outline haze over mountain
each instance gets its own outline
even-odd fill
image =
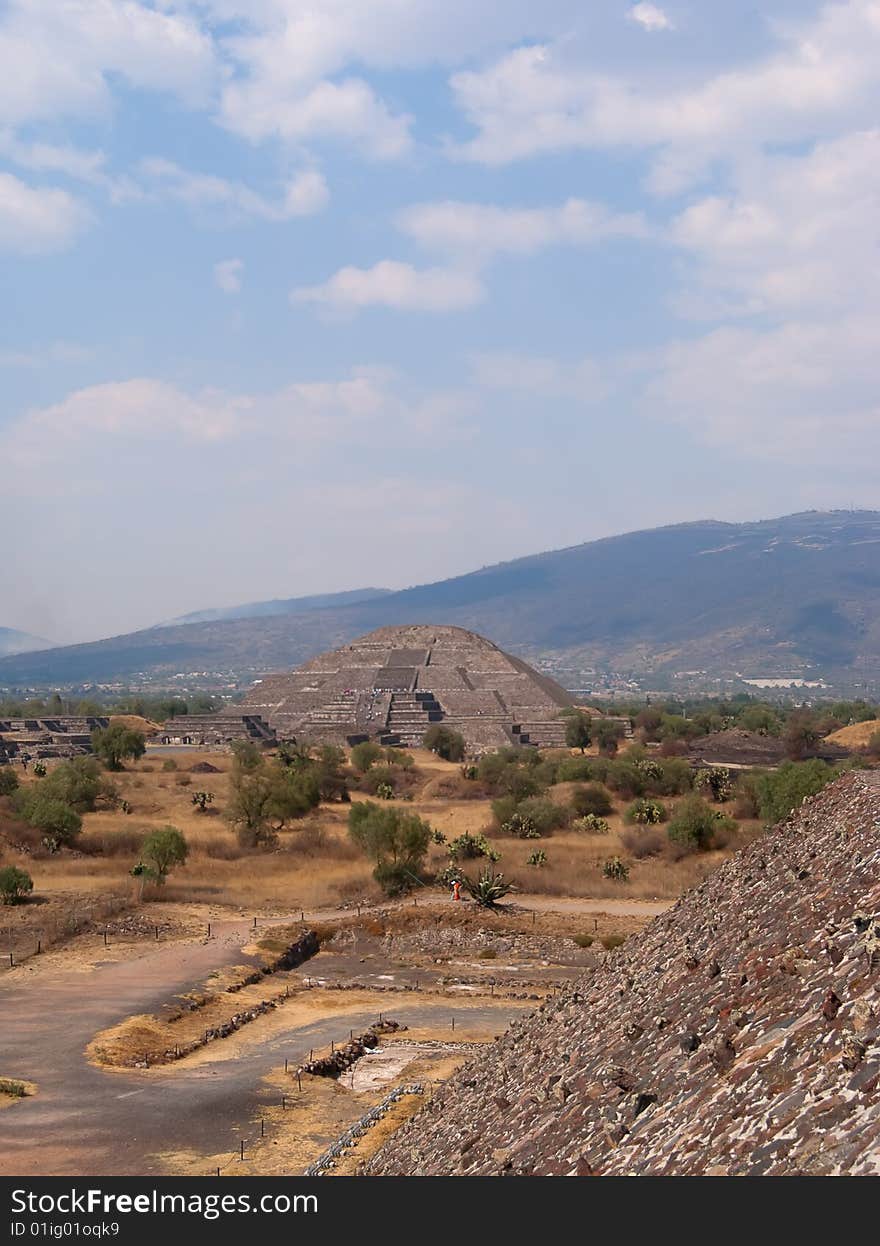
[[[52,643],[44,639],[12,628],[0,627],[0,656],[14,655],[36,650],[45,650]]]
[[[662,675],[698,669],[723,674],[831,676],[856,670],[876,676],[880,643],[880,511],[809,512],[753,523],[698,522],[632,533],[495,565],[458,577],[329,608],[303,609],[303,599],[292,599],[292,612],[159,627],[110,639],[0,660],[0,685],[11,686],[172,677],[178,674],[226,672],[239,679],[289,667],[382,625],[423,622],[456,624],[477,632],[521,656],[549,658],[562,668]]]
[[[356,604],[388,594],[391,590],[380,588],[365,588],[334,593],[247,603],[238,606],[208,609],[192,612],[170,620],[162,626],[207,622],[216,622],[247,618],[267,617]]]

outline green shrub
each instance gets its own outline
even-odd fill
[[[33,890],[33,882],[31,876],[25,871],[15,866],[8,866],[0,869],[0,903],[7,905],[21,904]]]
[[[373,741],[365,741],[355,745],[351,751],[351,765],[361,773],[366,774],[371,768],[383,755],[383,749]]]
[[[44,784],[20,790],[15,801],[16,808],[25,821],[42,832],[45,847],[52,851],[71,844],[82,830],[82,820],[78,812],[62,800],[44,791]]]
[[[625,820],[628,824],[651,825],[656,825],[668,820],[668,811],[662,802],[645,798],[640,798],[633,803],[626,812]]]
[[[617,856],[605,861],[603,865],[603,876],[608,879],[620,882],[626,882],[629,876],[629,867]]]
[[[445,726],[438,724],[434,724],[428,728],[423,741],[425,748],[445,760],[453,762],[462,762],[465,756],[466,746],[464,738],[461,734]]]
[[[586,781],[596,777],[594,770],[596,763],[593,758],[579,757],[564,758],[557,764],[557,782],[575,782]]]
[[[547,855],[543,850],[539,850],[529,855],[526,860],[526,865],[534,867],[543,867],[547,862]]]
[[[589,948],[594,942],[593,936],[586,934],[578,934],[573,936],[573,940],[578,947],[585,948]]]
[[[476,835],[466,832],[449,843],[447,850],[450,857],[454,860],[476,859],[484,857],[492,861],[500,860],[500,853],[494,850],[484,835],[480,834]]]
[[[802,762],[788,761],[780,765],[776,771],[763,773],[756,778],[754,787],[760,816],[767,824],[774,824],[784,819],[808,797],[816,794],[841,773],[841,768],[831,766],[817,758]]]
[[[161,770],[164,772],[176,772],[178,768],[178,764],[176,760],[172,758],[165,758],[162,763]]]
[[[536,796],[525,799],[518,805],[517,812],[520,816],[532,823],[539,835],[546,835],[567,825],[571,816],[569,810],[545,797]]]
[[[535,839],[540,838],[540,834],[532,819],[519,812],[514,812],[508,820],[501,824],[500,833],[522,839]]]
[[[414,765],[414,759],[411,753],[404,749],[392,747],[386,747],[384,750],[384,758],[389,765],[395,765],[404,770],[412,769]]]
[[[10,796],[18,790],[19,786],[19,781],[17,775],[10,765],[2,765],[0,768],[0,796]]]
[[[716,811],[701,797],[694,795],[679,803],[667,829],[668,840],[689,852],[705,850],[711,847],[716,831],[735,829],[735,822]]]
[[[610,795],[604,787],[597,783],[590,783],[583,787],[576,788],[571,797],[571,804],[576,813],[581,816],[592,814],[603,818],[613,812],[613,804]]]
[[[39,778],[44,778],[47,774],[47,768],[44,762],[39,759],[32,764],[32,771],[35,776]]]
[[[633,759],[627,757],[613,760],[609,765],[605,781],[608,787],[626,799],[631,799],[646,794],[646,777]]]
[[[610,951],[622,945],[626,940],[626,936],[617,934],[603,936],[600,941],[605,949]]]

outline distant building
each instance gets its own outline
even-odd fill
[[[160,739],[163,744],[172,745],[229,746],[234,740],[248,740],[261,745],[272,745],[277,742],[275,732],[259,714],[234,714],[222,712],[216,714],[194,715],[181,715],[167,721],[162,728]]]
[[[67,757],[91,753],[91,734],[97,728],[107,728],[110,718],[98,716],[63,716],[16,718],[0,720],[0,761],[4,754],[8,757],[40,758]]]

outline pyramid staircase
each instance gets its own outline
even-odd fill
[[[432,724],[442,721],[444,717],[443,709],[430,691],[417,691],[404,693],[392,692],[385,733],[379,739],[383,745],[394,746],[419,747],[422,743],[426,732]]]

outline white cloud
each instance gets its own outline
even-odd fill
[[[294,178],[287,186],[285,197],[285,207],[289,216],[302,216],[317,213],[325,207],[329,199],[329,191],[323,175],[318,170],[305,170]]]
[[[677,302],[682,310],[705,308],[710,315],[774,314],[827,316],[849,308],[880,307],[880,255],[877,220],[880,209],[880,130],[871,130],[819,143],[803,154],[751,158],[735,168],[731,192],[697,199],[674,220],[672,240],[697,260],[696,291],[690,286]]]
[[[651,3],[642,2],[634,4],[628,11],[627,15],[628,19],[638,24],[648,31],[666,30],[673,29],[673,22],[662,9]]]
[[[880,8],[875,0],[851,0],[826,4],[819,12],[798,22],[774,26],[778,47],[770,56],[681,85],[678,80],[633,71],[628,77],[578,62],[565,41],[519,47],[485,69],[460,72],[451,81],[459,106],[477,129],[476,136],[459,154],[489,164],[501,164],[547,152],[581,148],[641,147],[683,149],[692,168],[716,154],[731,155],[742,145],[793,142],[835,133],[843,124],[873,124],[880,63]]]
[[[588,245],[616,237],[640,238],[648,235],[648,227],[640,214],[616,215],[600,204],[572,198],[558,207],[527,209],[509,208],[496,205],[449,201],[416,205],[405,210],[398,218],[399,227],[423,246],[479,261],[486,260],[499,253],[532,254],[551,245]]]
[[[342,268],[322,285],[297,288],[290,294],[294,303],[314,303],[331,311],[352,313],[363,308],[375,306],[405,310],[440,312],[473,306],[483,300],[485,292],[479,280],[471,274],[443,268],[417,269],[405,263],[385,259],[368,269],[349,267]]]
[[[164,13],[133,0],[9,0],[0,24],[0,65],[5,67],[0,79],[0,116],[6,126],[106,113],[111,108],[111,78],[117,75],[136,88],[169,92],[192,104],[205,103],[217,70],[212,40],[191,17],[175,13]]]
[[[292,77],[267,75],[232,83],[224,90],[221,115],[228,128],[256,142],[274,136],[290,142],[301,143],[316,139],[337,138],[356,143],[364,153],[377,159],[395,159],[404,154],[410,146],[410,116],[393,115],[365,81],[350,78],[340,82],[322,81],[303,90]]]
[[[346,74],[349,68],[383,71],[459,63],[534,34],[536,27],[548,35],[563,34],[578,11],[578,0],[556,0],[538,14],[532,0],[443,0],[321,0],[208,0],[216,19],[239,24],[240,32],[221,39],[224,52],[235,65],[235,74],[222,91],[221,116],[231,129],[255,141],[274,135],[294,144],[327,137],[355,142],[369,157],[391,160],[405,154],[411,145],[411,117],[381,98],[362,77]]]
[[[144,187],[158,197],[175,200],[195,209],[220,209],[234,219],[253,218],[277,222],[318,212],[325,206],[328,198],[326,183],[319,171],[307,170],[299,173],[288,182],[279,198],[270,199],[247,186],[221,177],[193,172],[163,158],[153,157],[141,161],[139,171]]]
[[[215,283],[219,289],[228,294],[237,294],[241,291],[244,263],[241,259],[234,258],[218,262],[214,266],[214,275]]]
[[[66,248],[90,222],[90,214],[85,205],[64,190],[49,188],[37,188],[29,186],[11,174],[0,172],[0,249],[14,252],[33,253],[53,252]]]
[[[656,418],[686,425],[701,439],[747,457],[775,460],[788,470],[803,464],[859,467],[875,462],[880,454],[880,359],[877,349],[880,317],[848,317],[834,323],[791,322],[770,330],[723,327],[695,341],[680,341],[660,350],[645,390],[645,410]]]
[[[36,473],[60,469],[67,480],[74,471],[81,483],[87,479],[90,468],[105,471],[108,453],[123,463],[129,456],[142,472],[151,453],[161,461],[171,452],[187,457],[232,446],[238,462],[249,456],[261,459],[269,445],[295,447],[298,454],[336,449],[341,441],[363,440],[392,420],[400,436],[461,436],[472,411],[466,399],[454,393],[412,394],[389,369],[363,366],[342,379],[298,381],[268,392],[237,393],[210,387],[193,392],[151,376],[103,383],[73,391],[57,403],[28,411],[6,428],[3,460],[16,468],[16,478],[6,483],[18,493],[36,489]]]

